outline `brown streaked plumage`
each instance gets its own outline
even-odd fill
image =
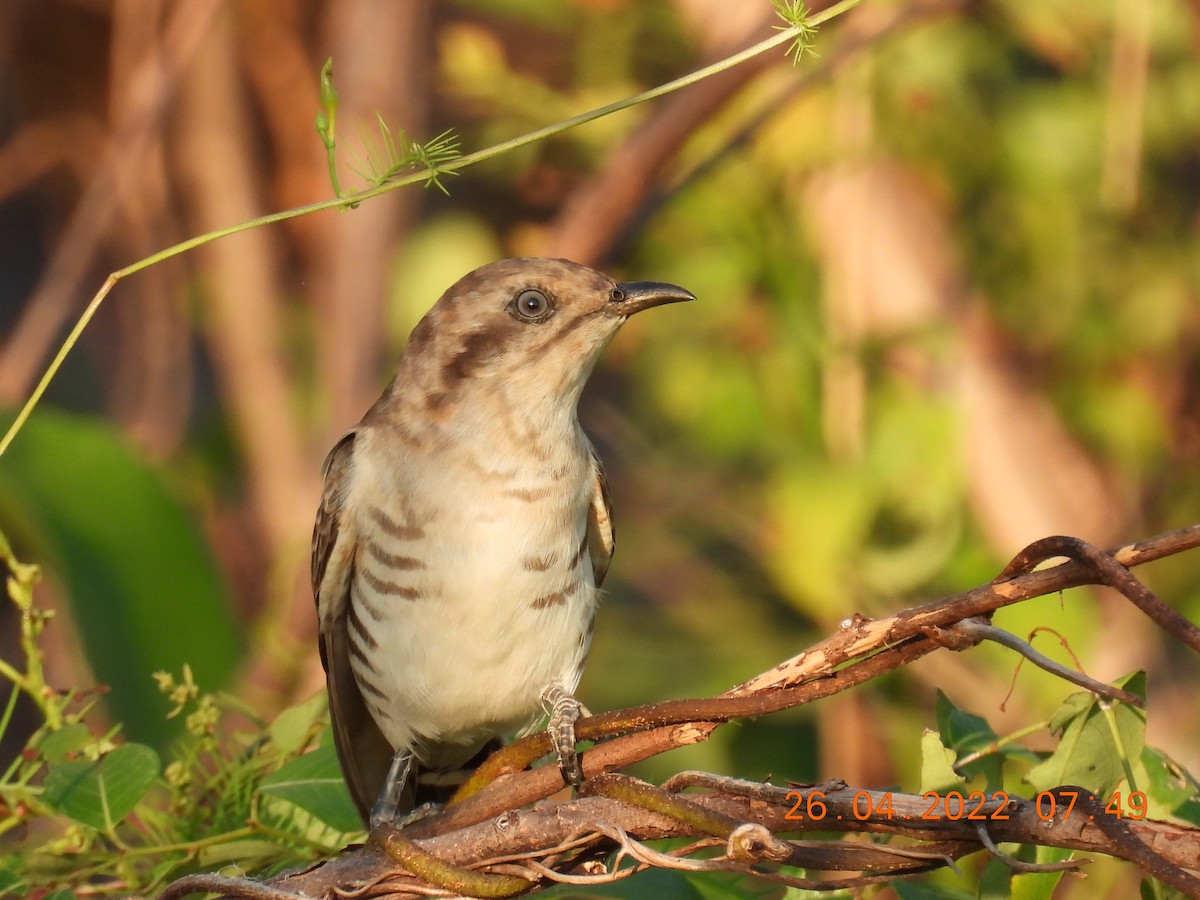
[[[577,423],[579,393],[603,347],[632,313],[693,297],[672,284],[616,283],[598,272],[564,260],[514,259],[483,266],[451,287],[416,326],[389,387],[356,427],[338,442],[327,458],[324,490],[314,529],[312,575],[335,740],[348,786],[365,820],[382,821],[408,809],[421,797],[419,774],[460,768],[493,742],[536,721],[546,696],[566,716],[586,657],[597,596],[614,548],[610,503],[600,461]],[[564,773],[570,774],[569,749],[559,747]]]

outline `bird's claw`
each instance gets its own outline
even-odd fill
[[[586,707],[560,686],[554,684],[542,694],[545,703],[550,707],[547,732],[558,762],[560,772],[565,783],[576,787],[583,783],[584,777],[576,746],[575,722],[588,713]]]

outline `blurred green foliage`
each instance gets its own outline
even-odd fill
[[[188,662],[205,685],[226,685],[240,657],[242,640],[230,610],[226,587],[204,536],[195,526],[193,515],[163,474],[141,460],[132,446],[107,424],[42,408],[0,464],[0,517],[11,531],[22,555],[38,559],[62,580],[79,638],[98,683],[109,687],[108,708],[130,738],[162,745],[175,730],[164,720],[165,709],[151,677],[154,672]]]
[[[269,723],[252,719],[252,728],[235,728],[231,714],[245,713],[230,697],[202,691],[186,664],[180,679],[166,672],[155,672],[157,687],[175,705],[168,717],[183,715],[186,730],[171,748],[165,770],[158,753],[148,746],[119,739],[120,726],[99,737],[84,723],[95,701],[78,692],[57,692],[44,683],[38,661],[38,631],[35,627],[22,664],[3,673],[13,681],[12,699],[19,692],[38,699],[45,716],[20,753],[0,775],[0,895],[72,898],[76,896],[144,896],[156,891],[170,880],[201,868],[233,864],[265,871],[302,859],[327,856],[360,832],[360,822],[335,760],[324,697],[286,710]],[[0,556],[13,602],[35,620],[44,615],[24,588],[36,578],[36,568],[17,561],[0,532]],[[0,738],[8,737],[14,704],[11,698],[0,717]]]

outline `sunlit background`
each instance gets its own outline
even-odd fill
[[[624,278],[675,281],[701,299],[635,319],[607,352],[581,404],[581,418],[609,469],[619,542],[581,696],[593,710],[719,692],[798,652],[856,612],[875,617],[989,581],[1024,543],[1058,532],[1110,547],[1198,521],[1200,482],[1200,6],[1187,0],[868,0],[824,29],[798,68],[779,50],[681,92],[442,179],[450,195],[414,185],[341,213],[326,212],[224,239],[119,282],[0,466],[0,525],[22,557],[45,567],[40,601],[60,611],[48,633],[47,664],[57,686],[110,685],[103,713],[130,737],[162,745],[175,729],[150,673],[189,664],[205,688],[228,688],[266,716],[323,688],[307,568],[323,455],[378,395],[411,327],[447,286],[474,266],[504,255],[564,255]],[[655,85],[769,35],[778,21],[768,0],[270,0],[8,0],[0,6],[0,405],[17,408],[106,274],[190,236],[332,195],[324,152],[314,128],[321,63],[334,58],[343,187],[361,185],[351,166],[378,114],[419,141],[452,128],[468,152]],[[920,729],[933,726],[936,688],[1005,732],[1044,719],[1074,688],[990,647],[932,656],[909,670],[803,711],[721,729],[708,744],[645,765],[653,778],[690,766],[753,778],[843,778],[853,784],[916,790]],[[1106,681],[1143,667],[1149,671],[1149,742],[1199,770],[1200,664],[1114,593],[1079,590],[1001,612],[995,621],[1023,637],[1044,625],[1037,647]],[[1178,610],[1200,619],[1199,566],[1189,555],[1138,572]],[[17,654],[13,610],[1,607],[0,653]]]

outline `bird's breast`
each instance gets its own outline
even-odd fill
[[[353,661],[362,692],[387,736],[395,746],[460,741],[464,744],[521,726],[538,714],[540,693],[552,682],[574,689],[587,649],[597,593],[585,539],[591,488],[590,459],[538,459],[531,465],[510,454],[483,459],[474,454],[380,475],[372,489],[357,486],[362,502],[348,505],[358,511],[356,552],[348,615],[351,640],[358,642]]]

